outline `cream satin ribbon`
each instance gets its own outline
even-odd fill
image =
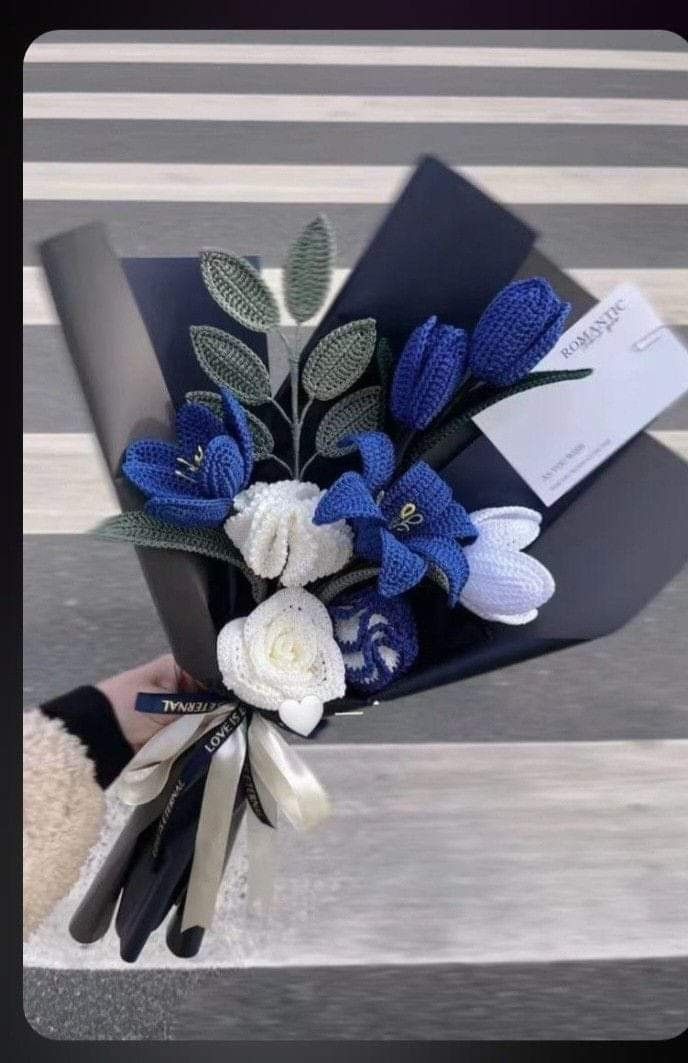
[[[182,932],[193,926],[208,928],[211,924],[217,895],[227,855],[226,851],[235,799],[247,753],[258,794],[269,812],[281,812],[297,830],[311,830],[331,814],[330,801],[322,786],[294,749],[285,742],[276,727],[258,713],[254,713],[249,725],[245,719],[211,757],[206,778],[182,923]],[[126,804],[137,805],[150,801],[162,791],[169,777],[172,766],[179,756],[216,727],[236,706],[228,702],[205,714],[183,716],[161,729],[134,757],[112,788]],[[271,892],[269,868],[267,860],[264,868],[252,867],[253,890],[265,900]],[[249,845],[249,859],[255,863],[261,851],[265,854],[266,846]]]

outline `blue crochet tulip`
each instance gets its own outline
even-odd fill
[[[433,316],[412,332],[398,360],[393,379],[390,396],[391,411],[397,421],[417,430],[424,429],[436,417],[452,398],[466,370],[468,336],[464,329],[437,323],[437,317]]]
[[[384,598],[372,587],[338,599],[329,608],[335,638],[342,653],[347,685],[361,692],[377,692],[410,669],[418,656],[418,638],[415,620],[410,606],[401,598]]]
[[[235,495],[248,485],[253,467],[253,443],[252,434],[243,408],[229,391],[222,390],[223,421],[203,404],[185,403],[176,415],[176,443],[171,443],[156,439],[143,439],[130,444],[125,453],[121,471],[148,499],[144,511],[165,522],[185,527],[214,526],[221,525],[230,513]]]
[[[542,278],[533,278],[510,283],[494,298],[480,318],[469,342],[468,351],[468,362],[471,373],[476,377],[495,386],[504,387],[515,383],[528,374],[554,346],[564,329],[572,305],[561,300],[548,281]]]
[[[424,462],[417,462],[397,480],[391,483],[395,466],[393,445],[385,433],[373,432],[349,436],[344,443],[357,447],[362,459],[363,473],[346,472],[336,480],[320,501],[314,515],[314,524],[326,524],[346,519],[355,531],[354,549],[357,554],[380,565],[378,589],[385,598],[397,597],[418,584],[432,566],[443,574],[451,604],[455,605],[468,576],[467,559],[457,540],[474,540],[477,532],[464,508],[453,500],[451,488]]]

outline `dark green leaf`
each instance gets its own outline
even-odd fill
[[[324,456],[333,458],[349,453],[355,448],[351,446],[345,447],[339,445],[339,440],[352,433],[375,431],[380,428],[382,419],[382,389],[378,386],[372,386],[348,394],[328,410],[323,417],[317,430],[315,443],[318,453]]]
[[[305,365],[302,376],[303,386],[310,397],[325,400],[335,398],[348,390],[365,371],[374,353],[376,334],[375,319],[363,319],[346,324],[324,336],[310,354]]]
[[[573,370],[555,370],[532,372],[516,383],[471,406],[463,415],[468,418],[472,418],[492,406],[512,396],[535,388],[557,383],[583,379],[591,375],[593,371],[590,367]]]
[[[257,270],[243,259],[220,250],[207,249],[200,253],[202,275],[208,291],[223,310],[246,327],[255,331],[267,332],[279,325],[279,310],[275,297]]]
[[[262,404],[271,398],[270,380],[268,370],[258,355],[236,337],[212,326],[191,326],[190,332],[193,348],[199,363],[208,376],[218,385],[232,390],[241,401],[250,405]]]
[[[160,521],[141,511],[130,511],[107,519],[94,529],[94,534],[99,538],[116,541],[125,541],[137,546],[161,549],[180,550],[198,554],[219,560],[238,568],[250,582],[254,601],[261,601],[268,594],[266,581],[257,576],[248,568],[239,552],[221,528],[183,528]]]
[[[284,280],[285,301],[289,312],[296,322],[301,323],[312,317],[320,310],[327,296],[331,279],[335,251],[334,236],[328,221],[321,215],[307,225],[299,237],[289,250],[283,276]]]
[[[377,579],[379,572],[379,568],[371,566],[350,569],[338,574],[332,579],[316,587],[315,593],[324,604],[328,604],[344,591],[352,587]]]

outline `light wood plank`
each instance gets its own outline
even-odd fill
[[[119,512],[119,508],[112,484],[95,437],[88,433],[65,433],[59,434],[25,433],[23,439],[23,510],[25,534],[79,534],[91,531],[100,520]]]
[[[574,279],[596,296],[602,298],[617,285],[626,282],[636,284],[642,289],[664,319],[674,325],[688,324],[688,269],[639,269],[571,269],[567,271]],[[24,325],[45,325],[58,323],[56,312],[41,267],[26,267],[23,272],[24,296]],[[295,324],[285,308],[282,291],[282,269],[266,268],[262,274],[275,296],[280,307],[281,323],[286,326]],[[330,298],[334,296],[348,278],[350,271],[346,269],[334,270]]]
[[[24,200],[37,200],[292,203],[386,203],[395,197],[412,172],[409,167],[386,166],[268,165],[38,162],[24,163]],[[688,169],[683,167],[468,166],[455,168],[491,195],[509,204],[684,204],[688,202]]]
[[[31,63],[187,63],[283,65],[439,66],[580,69],[611,69],[681,71],[688,70],[688,50],[662,51],[591,49],[397,45],[328,45],[237,43],[81,42],[43,43],[37,41],[29,47],[24,62]]]
[[[640,268],[620,269],[579,269],[573,268],[566,271],[571,277],[598,298],[602,299],[618,285],[622,283],[632,283],[640,287],[663,319],[668,323],[675,325],[688,324],[688,268],[680,269],[644,269]]]
[[[688,740],[589,742],[301,746],[302,755],[331,795],[334,817],[313,833],[296,833],[284,822],[271,837],[276,846],[276,887],[272,910],[251,915],[241,894],[246,872],[241,845],[228,872],[215,922],[198,958],[178,962],[166,951],[163,932],[156,935],[138,961],[139,967],[231,967],[381,964],[544,962],[682,956],[688,954]],[[28,966],[94,968],[120,967],[114,934],[85,950],[67,938],[67,921],[95,866],[115,837],[118,810],[111,806],[110,831],[86,867],[82,880],[25,949]]]
[[[688,124],[688,108],[684,100],[614,98],[449,96],[385,96],[191,93],[67,92],[26,92],[24,96],[24,119],[86,120],[169,120],[172,115],[175,121],[373,123],[458,123],[543,124],[668,125],[683,126]]]

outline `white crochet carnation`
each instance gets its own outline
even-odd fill
[[[338,571],[348,562],[352,554],[352,531],[344,520],[317,527],[312,521],[318,503],[324,492],[315,484],[296,481],[281,481],[270,484],[258,482],[236,496],[233,503],[237,512],[224,523],[225,532],[239,550],[250,569],[265,579],[279,578],[285,587],[298,587]]]
[[[316,700],[320,705],[319,720],[324,702],[343,696],[345,692],[345,670],[341,652],[334,638],[332,624],[327,608],[314,596],[305,590],[292,588],[279,591],[256,607],[250,616],[229,621],[219,634],[217,646],[218,663],[226,687],[247,703],[256,707],[280,712],[285,706],[287,710],[306,701],[308,712]]]
[[[463,547],[469,566],[469,576],[460,596],[461,604],[483,619],[514,625],[525,624],[535,619],[539,609],[555,592],[555,582],[549,570],[536,559],[521,552],[536,539],[540,531],[541,514],[526,507],[511,506],[482,509],[469,515],[479,534],[474,543]]]

